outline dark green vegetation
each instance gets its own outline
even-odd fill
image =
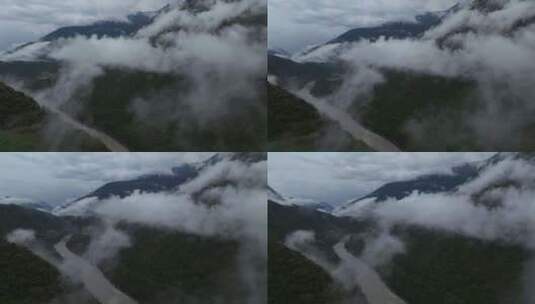
[[[18,92],[11,88],[0,82],[0,150],[7,151],[29,151],[37,149],[38,145],[39,137],[38,133],[41,126],[45,119],[45,113],[34,100],[22,93]]]
[[[26,249],[15,245],[10,244],[0,238],[0,303],[7,304],[24,304],[47,303],[63,292],[60,273],[52,266]]]
[[[16,229],[31,229],[36,231],[36,238],[46,242],[45,246],[51,244],[60,239],[66,225],[63,220],[42,212],[16,206],[0,205],[0,303],[13,304],[24,304],[47,303],[65,291],[58,271],[50,264],[23,247],[7,243],[5,239],[6,235]]]
[[[269,271],[268,282],[268,303],[273,304],[330,304],[339,303],[342,297],[341,291],[336,286],[329,274],[300,254],[289,249],[280,243],[273,241],[269,241],[269,252],[268,267]]]
[[[268,55],[268,74],[277,76],[279,83],[283,86],[290,85],[295,86],[300,88],[306,85],[312,84],[311,93],[317,96],[326,96],[333,92],[341,83],[344,69],[336,64],[328,63],[314,63],[310,62],[304,63],[300,63],[287,59],[272,55]]]
[[[462,129],[463,124],[457,124],[458,132],[451,132],[452,139],[445,139],[443,133],[444,121],[449,121],[448,126],[455,127],[455,121],[461,122],[462,115],[474,107],[469,98],[474,92],[474,84],[470,81],[434,76],[395,71],[385,71],[386,82],[375,86],[373,98],[362,108],[352,110],[361,118],[361,122],[372,130],[389,139],[404,150],[425,150],[429,147],[424,143],[413,140],[408,133],[407,124],[411,121],[427,120],[433,122],[426,126],[426,138],[437,138],[444,139],[446,143],[456,140],[444,149],[449,150],[466,150],[474,144],[468,139],[456,138],[461,134],[466,134],[466,130]]]
[[[269,146],[271,151],[314,151],[324,149],[332,151],[368,150],[364,144],[353,139],[335,123],[321,116],[320,114],[314,107],[298,97],[274,85],[268,84],[268,138]]]
[[[389,266],[384,278],[389,286],[400,296],[410,304],[425,304],[429,303],[446,304],[487,304],[520,303],[522,286],[522,273],[524,264],[529,257],[528,252],[516,246],[494,242],[487,242],[458,235],[432,231],[414,227],[400,227],[397,232],[407,245],[407,254],[397,255]]]
[[[392,261],[376,269],[391,289],[409,304],[497,304],[522,303],[523,280],[525,264],[533,254],[519,246],[495,241],[485,241],[448,232],[418,226],[398,225],[392,229],[392,234],[401,239],[406,246],[406,252],[395,256]],[[300,291],[292,296],[299,302],[302,292],[308,292],[307,283],[300,283],[296,287],[289,276],[295,276],[298,282],[314,282],[317,291],[322,294],[314,296],[320,300],[330,293],[326,291],[325,273],[320,273],[317,268],[307,265],[307,261],[299,260],[300,255],[282,250],[278,247],[287,235],[296,230],[310,230],[316,233],[316,246],[334,263],[338,262],[331,248],[345,236],[351,236],[347,246],[348,250],[357,256],[361,254],[365,244],[363,237],[376,235],[379,228],[373,220],[365,222],[332,216],[300,207],[286,207],[270,202],[269,211],[270,255],[269,266],[270,282],[270,292],[278,297],[292,297],[291,293],[282,295],[283,291],[271,290],[271,281],[282,280],[282,283],[273,282],[274,286],[292,286],[289,292]],[[293,265],[285,270],[285,265]],[[284,303],[284,298],[276,298]]]
[[[81,149],[85,151],[105,151],[105,147],[80,131],[74,130],[61,121],[56,115],[49,113],[39,106],[37,102],[30,97],[0,82],[0,151],[8,152],[61,150],[62,151],[68,151]],[[47,128],[53,126],[61,129],[53,134],[47,135]],[[65,136],[59,139],[51,137],[57,136],[60,131],[65,132]]]
[[[219,301],[226,303],[246,303],[244,285],[240,280],[237,256],[239,243],[174,232],[168,232],[147,228],[137,227],[131,230],[133,241],[133,246],[123,250],[118,257],[116,267],[108,271],[111,281],[121,289],[141,303],[160,303],[164,300],[174,299],[172,303],[213,303]]]
[[[302,303],[327,304],[344,303],[343,300],[348,296],[338,284],[334,282],[330,275],[320,267],[312,262],[302,255],[287,248],[283,245],[287,236],[297,230],[315,231],[317,241],[316,246],[335,264],[338,260],[331,248],[346,234],[364,229],[363,224],[349,220],[335,217],[331,215],[308,208],[282,206],[273,202],[269,201],[268,210],[268,225],[269,237],[268,246],[269,250],[268,269],[268,295],[269,303]]]
[[[231,102],[230,108],[225,112],[218,113],[218,119],[208,121],[200,118],[195,118],[191,105],[183,100],[194,84],[183,78],[169,74],[160,74],[129,70],[107,69],[103,75],[96,78],[91,91],[80,96],[86,106],[79,117],[84,121],[118,140],[132,150],[139,151],[190,151],[192,146],[201,151],[224,151],[231,145],[234,151],[243,151],[262,150],[266,138],[260,135],[266,133],[265,118],[265,110],[260,101],[248,102],[237,100]],[[182,113],[176,115],[171,113]]]

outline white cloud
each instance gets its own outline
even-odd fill
[[[107,182],[134,178],[141,175],[159,173],[171,173],[171,168],[186,163],[201,161],[210,157],[214,153],[5,153],[0,156],[0,171],[4,173],[0,177],[0,196],[11,196],[28,198],[38,201],[46,201],[53,204],[62,203],[68,199],[74,199],[86,194]]]
[[[325,201],[331,203],[341,203],[368,194],[385,183],[414,178],[424,174],[439,173],[450,173],[452,167],[466,163],[486,159],[494,153],[269,153],[269,160],[268,181],[273,188],[285,196],[306,197],[319,201]]]
[[[412,20],[415,15],[425,12],[447,9],[460,1],[454,0],[340,0],[335,1],[323,0],[296,0],[292,1],[278,0],[270,0],[269,5],[269,47],[281,47],[293,52],[302,49],[308,45],[322,43],[332,39],[350,29],[365,26],[374,26],[388,21],[407,20]]]
[[[1,9],[0,14],[0,49],[6,49],[15,43],[22,43],[36,40],[42,36],[62,26],[79,25],[91,23],[96,21],[114,19],[121,19],[130,13],[141,11],[157,10],[169,3],[169,0],[99,0],[95,1],[79,0],[64,1],[54,0],[49,1],[39,0],[18,1],[16,0],[0,0]]]

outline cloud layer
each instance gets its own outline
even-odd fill
[[[91,23],[96,21],[112,19],[123,19],[127,14],[139,11],[147,11],[159,9],[170,2],[166,0],[106,0],[91,1],[77,0],[68,2],[55,0],[50,1],[36,0],[23,1],[9,0],[0,0],[1,9],[0,14],[0,50],[7,49],[14,44],[19,43],[23,43],[35,40],[59,27],[74,25],[82,25]]]
[[[467,162],[478,161],[490,157],[493,153],[269,153],[269,184],[283,195],[310,198],[331,203],[340,203],[369,193],[384,183],[414,178],[423,174],[438,173],[449,173],[452,166],[459,165]]]
[[[408,20],[413,20],[415,15],[426,12],[447,9],[460,1],[454,0],[380,0],[340,0],[336,1],[320,0],[296,0],[292,1],[273,0],[269,2],[269,48],[283,48],[293,52],[300,50],[309,45],[320,44],[332,39],[346,31],[353,28],[367,26],[372,26],[391,21]]]
[[[94,153],[6,153],[0,156],[0,167],[3,172],[10,172],[0,177],[0,196],[12,196],[40,201],[46,201],[53,204],[84,195],[107,182],[134,178],[141,175],[157,173],[170,173],[172,167],[185,163],[200,161],[209,158],[214,153],[108,153],[104,154]]]

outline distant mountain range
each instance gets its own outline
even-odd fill
[[[268,200],[275,202],[279,204],[287,206],[302,207],[329,213],[335,209],[331,204],[324,202],[319,202],[312,199],[303,198],[285,197],[272,188],[273,187],[268,186]]]

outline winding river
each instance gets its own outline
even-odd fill
[[[298,92],[293,92],[299,97],[316,108],[321,113],[331,120],[339,124],[342,129],[347,132],[356,140],[363,142],[375,151],[384,152],[400,152],[401,150],[391,142],[361,125],[350,115],[325,101],[315,97],[305,89]]]
[[[79,256],[73,253],[67,248],[66,244],[70,237],[67,237],[55,245],[55,249],[63,259],[63,261],[60,267],[63,272],[68,269],[67,274],[81,281],[86,289],[96,300],[102,304],[137,304],[137,302],[113,286],[98,268]]]
[[[127,148],[116,140],[106,134],[88,126],[74,119],[67,114],[60,110],[50,107],[45,107],[48,111],[58,116],[62,121],[76,129],[81,131],[85,133],[89,136],[99,141],[109,150],[113,152],[129,152],[128,148]]]
[[[346,250],[345,242],[339,242],[334,248],[334,250],[341,260],[340,264],[335,272],[339,274],[341,269],[344,273],[344,281],[348,280],[355,283],[359,286],[368,301],[369,304],[406,304],[406,302],[397,296],[383,281],[377,272],[372,268]]]

